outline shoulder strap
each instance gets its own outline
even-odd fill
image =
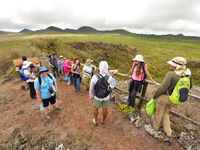
[[[47,75],[49,78],[53,80],[52,76],[48,73],[47,74]]]
[[[41,76],[38,77],[39,85],[41,85]]]
[[[109,78],[109,76],[107,75],[103,77],[101,74],[98,74],[97,76],[98,80],[102,78],[106,79],[107,81]]]

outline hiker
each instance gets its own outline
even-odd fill
[[[20,69],[20,74],[22,81],[24,81],[29,85],[30,93],[30,97],[33,99],[37,98],[36,97],[36,93],[34,87],[34,82],[36,77],[35,76],[32,71],[30,67],[32,63],[33,62],[24,61],[23,64],[21,71]]]
[[[22,56],[22,61],[20,63],[18,68],[20,69],[18,70],[21,70],[23,65],[23,62],[26,61],[27,61],[27,57],[26,56]]]
[[[137,92],[141,92],[143,81],[145,80],[146,76],[149,77],[152,82],[155,82],[152,78],[147,68],[147,63],[146,65],[144,59],[143,61],[143,56],[141,55],[136,55],[134,59],[132,60],[134,61],[131,69],[127,75],[127,76],[131,73],[133,73],[130,81],[129,88],[129,89],[128,106],[131,107],[135,108],[135,100]]]
[[[114,88],[116,84],[116,80],[114,76],[114,75],[118,73],[118,70],[111,70],[109,69],[108,71],[110,76],[112,76],[113,80],[113,88]]]
[[[62,63],[64,62],[63,58],[65,58],[61,55],[59,58],[58,62],[57,62],[59,70],[59,73],[62,74]]]
[[[156,92],[153,97],[155,102],[156,102],[156,108],[153,121],[153,127],[155,130],[159,130],[161,121],[163,122],[163,127],[165,132],[168,137],[171,137],[172,134],[172,130],[170,126],[169,111],[170,113],[171,107],[175,106],[174,102],[169,99],[168,96],[172,95],[173,92],[176,86],[178,81],[183,77],[189,77],[190,87],[188,88],[191,89],[192,87],[192,82],[191,73],[189,68],[187,68],[187,61],[185,58],[181,57],[176,57],[166,63],[170,64],[169,65],[169,70],[170,70],[166,75],[161,85]],[[177,96],[179,94],[178,92]],[[182,85],[177,85],[180,86]]]
[[[96,70],[96,66],[92,65],[93,60],[89,59],[87,59],[85,64],[83,68],[82,75],[83,73],[83,84],[86,91],[87,92],[89,92],[90,82],[91,79],[93,75],[93,68],[95,72]]]
[[[48,110],[49,103],[57,110],[61,110],[62,108],[63,107],[59,107],[56,102],[57,89],[57,85],[55,77],[51,74],[47,72],[50,71],[45,68],[47,67],[40,67],[39,70],[39,76],[40,77],[36,78],[34,86],[36,91],[38,101],[41,103],[43,103],[44,111],[45,118],[48,120],[51,118],[49,114],[49,108]]]
[[[66,59],[65,57],[64,60],[64,61],[62,65],[62,74],[66,75],[68,79],[68,85],[72,85],[73,84],[73,80],[71,72],[72,62],[71,61]]]
[[[27,61],[27,57],[26,56],[22,56],[22,60],[19,64],[18,69],[19,67],[19,72],[22,68],[24,60],[25,61]],[[24,89],[28,89],[29,87],[29,85],[25,82],[24,81],[25,84]]]
[[[101,74],[95,75],[93,76],[91,80],[90,88],[89,93],[90,99],[94,100],[93,101],[94,111],[94,116],[93,120],[92,120],[95,126],[99,125],[98,124],[98,118],[97,120],[98,114],[98,109],[102,106],[103,111],[102,112],[103,118],[101,121],[102,124],[104,124],[104,122],[107,116],[109,103],[110,103],[110,94],[113,87],[113,80],[111,76],[109,75],[108,70],[108,63],[105,61],[101,61],[99,65],[100,73]]]
[[[79,96],[83,96],[82,95],[80,91],[80,83],[81,77],[80,70],[80,66],[84,66],[85,65],[80,63],[80,59],[78,58],[77,57],[74,61],[74,63],[71,68],[71,72],[73,73],[72,77],[73,75],[73,79],[75,90],[75,92],[78,92]]]
[[[57,60],[54,55],[55,54],[50,53],[49,56],[50,56],[49,63],[53,73],[54,77],[56,77],[56,73],[59,78],[60,75],[58,69],[58,65]]]

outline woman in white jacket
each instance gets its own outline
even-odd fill
[[[101,122],[103,125],[105,120],[106,119],[108,110],[107,109],[109,105],[110,99],[110,94],[111,90],[113,87],[113,80],[112,76],[109,75],[108,70],[108,63],[105,61],[101,61],[99,65],[100,73],[99,75],[96,75],[92,77],[90,87],[89,93],[90,97],[93,101],[94,111],[94,115],[93,122],[96,127],[98,125],[97,121],[98,122],[97,118],[98,116],[98,110],[102,105],[103,113],[103,118]],[[106,88],[106,85],[105,80],[106,80],[108,84],[108,88],[102,89],[102,86],[98,86],[100,79],[103,83],[102,78],[104,78],[105,79],[103,84],[104,84]],[[100,92],[100,95],[97,93]],[[97,91],[100,90],[102,91]]]

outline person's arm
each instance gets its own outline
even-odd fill
[[[56,92],[56,94],[58,90],[57,86],[57,82],[55,81],[54,81],[54,84]]]
[[[61,68],[62,74],[64,74],[63,69],[63,65]]]
[[[93,76],[91,80],[89,92],[89,94],[91,101],[94,97],[94,87],[96,83],[95,84],[96,78],[96,76]]]
[[[36,77],[32,76],[29,74],[26,76],[30,79],[36,79]]]
[[[132,72],[133,72],[134,65],[133,65],[129,72],[127,72],[129,73],[125,75],[127,76]]]
[[[95,65],[92,65],[92,67],[94,70],[95,73],[97,69],[97,67]]]
[[[144,67],[144,68],[147,75],[147,77],[149,77],[152,82],[155,82],[152,78],[148,70],[147,65],[146,63]]]
[[[42,102],[40,90],[40,86],[38,78],[37,78],[34,83],[34,86],[36,93],[37,98],[40,103]]]
[[[155,99],[156,99],[160,96],[166,93],[168,89],[170,86],[172,78],[172,72],[168,72],[165,77],[161,85],[156,92],[153,97]]]
[[[50,67],[53,67],[53,65],[49,62]]]
[[[91,77],[91,75],[85,72],[85,70],[82,71],[83,74],[89,76],[87,77]]]
[[[37,98],[40,103],[42,102],[41,96],[40,93],[40,89],[35,89]]]
[[[86,65],[81,63],[80,62],[80,66],[84,67]]]
[[[60,68],[59,63],[60,65],[59,61],[59,59],[57,62],[58,70],[60,70]]]

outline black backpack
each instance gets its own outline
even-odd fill
[[[41,77],[41,76],[38,77],[39,82],[40,86],[42,82]],[[48,73],[47,72],[47,76],[52,80],[53,80],[52,76]],[[54,82],[53,83],[54,85]]]
[[[107,74],[104,78],[100,73],[99,75],[97,75],[98,80],[94,87],[94,95],[99,98],[104,98],[108,96],[111,92],[112,90],[109,83],[108,82],[109,77]]]

